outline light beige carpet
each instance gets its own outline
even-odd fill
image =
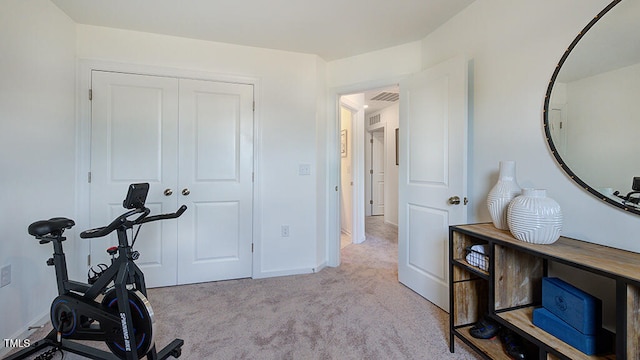
[[[246,279],[153,289],[149,289],[149,297],[156,315],[157,334],[156,341],[159,349],[177,336],[185,340],[181,359],[480,359],[471,353],[460,342],[456,342],[456,353],[450,354],[448,344],[448,314],[399,283],[397,279],[397,228],[383,223],[381,217],[369,217],[366,226],[367,239],[363,244],[345,246],[341,251],[342,265],[337,268],[326,268],[316,274],[290,276],[256,280]],[[80,359],[76,355],[66,354],[65,359]]]

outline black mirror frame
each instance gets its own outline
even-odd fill
[[[592,19],[576,37],[565,52],[558,63],[550,80],[545,96],[543,114],[543,126],[547,143],[553,156],[563,171],[576,183],[582,188],[601,200],[625,211],[640,215],[640,209],[632,206],[628,206],[622,203],[616,201],[602,194],[579,178],[568,166],[558,153],[557,149],[552,140],[548,117],[551,94],[558,75],[564,63],[571,52],[582,38],[605,14],[623,0],[614,0]]]

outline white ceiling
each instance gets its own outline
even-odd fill
[[[471,0],[223,0],[50,0],[77,23],[110,27],[220,42],[305,53],[316,54],[328,61],[347,57],[414,41],[420,40],[474,1]]]

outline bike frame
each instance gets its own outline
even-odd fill
[[[118,257],[112,259],[112,263],[99,277],[93,285],[69,279],[65,255],[63,250],[62,241],[66,240],[61,233],[57,236],[49,235],[41,239],[40,243],[53,242],[54,253],[52,258],[55,269],[59,295],[73,302],[78,313],[100,321],[100,327],[74,329],[74,333],[63,339],[55,328],[42,340],[5,359],[10,360],[21,359],[45,347],[53,346],[94,359],[120,359],[115,354],[97,349],[71,341],[72,340],[106,340],[106,330],[118,327],[122,330],[123,341],[127,360],[138,360],[129,299],[129,290],[139,290],[146,298],[147,294],[143,273],[133,260],[133,252],[127,236],[127,230],[147,222],[178,217],[187,209],[183,205],[176,213],[147,217],[150,211],[147,207],[132,210],[122,215],[108,226],[82,232],[81,237],[87,238],[104,236],[115,230],[118,238]],[[180,339],[175,339],[157,354],[154,342],[146,355],[149,360],[165,359],[179,353],[184,341]],[[97,300],[98,296],[105,294],[111,281],[117,297],[118,316],[106,311]],[[127,218],[137,214],[141,214],[134,221]],[[127,288],[130,284],[134,288]]]

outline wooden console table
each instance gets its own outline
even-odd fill
[[[491,223],[450,226],[449,256],[450,284],[450,351],[454,353],[454,344],[456,336],[486,359],[509,359],[499,340],[482,340],[471,337],[468,330],[486,313],[495,321],[517,333],[538,350],[538,359],[640,359],[640,254],[563,237],[553,244],[547,245],[530,244],[515,239],[509,232],[497,229]],[[616,285],[615,353],[592,356],[583,353],[533,325],[532,320],[532,310],[541,304],[541,278],[547,275],[549,262],[555,262],[613,279]],[[470,265],[466,260],[467,248],[473,245],[488,245],[488,271]]]

